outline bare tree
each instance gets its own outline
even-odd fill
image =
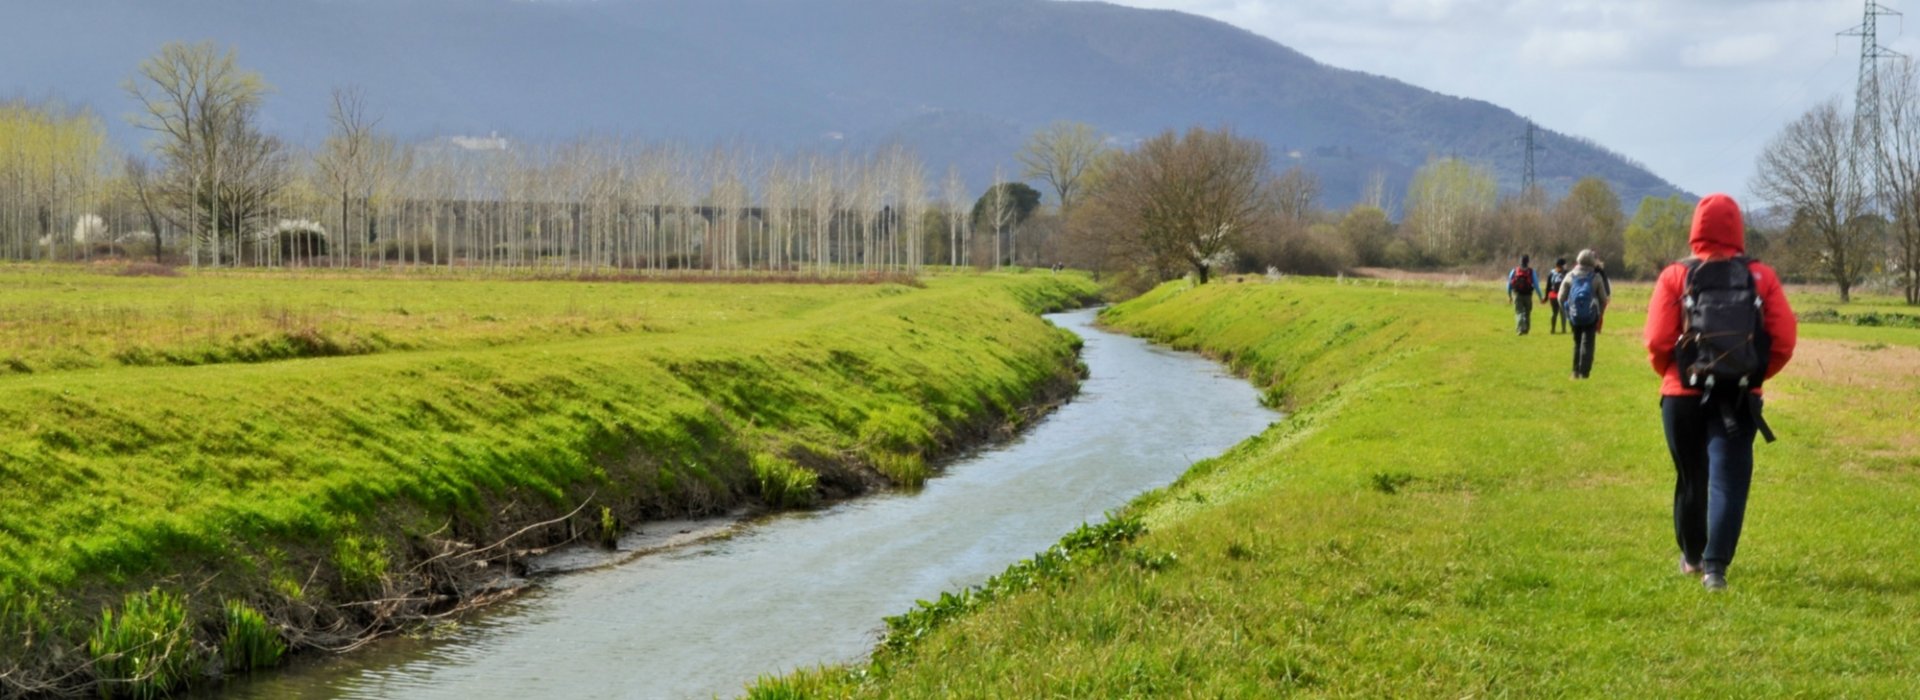
[[[131,191],[153,237],[153,258],[156,263],[162,262],[164,245],[161,206],[157,192],[158,187],[151,167],[147,161],[136,156],[125,161],[124,174]]]
[[[942,202],[945,207],[948,221],[949,247],[949,264],[956,267],[960,265],[960,254],[963,238],[962,231],[968,219],[966,209],[968,202],[968,194],[965,183],[956,167],[950,166],[942,187]],[[971,235],[963,237],[970,243]]]
[[[1024,168],[1024,177],[1044,180],[1054,192],[1062,215],[1067,215],[1081,191],[1085,177],[1105,149],[1105,138],[1093,127],[1084,123],[1060,121],[1034,133],[1016,157]]]
[[[277,137],[265,134],[252,127],[252,119],[248,117],[227,122],[230,132],[222,136],[224,143],[216,169],[223,174],[209,191],[209,200],[195,204],[206,208],[208,217],[213,221],[215,264],[219,264],[221,236],[217,232],[224,230],[234,246],[227,258],[237,265],[242,262],[244,244],[258,241],[269,226],[270,215],[279,205],[279,197],[292,177],[291,153]]]
[[[1192,270],[1202,285],[1251,228],[1273,216],[1270,161],[1265,145],[1227,130],[1215,131],[1195,128],[1180,136],[1170,131],[1150,139],[1118,161],[1095,196],[1110,225],[1133,233],[1156,267],[1165,270],[1173,260]]]
[[[1881,79],[1881,114],[1883,119],[1876,161],[1883,201],[1892,215],[1895,252],[1905,299],[1909,305],[1920,304],[1920,71],[1911,60],[1891,62]]]
[[[1013,220],[1018,215],[1014,204],[1007,190],[1004,171],[996,166],[992,183],[986,201],[986,220],[994,234],[992,267],[997,268],[1003,264],[1002,243]]]
[[[923,262],[921,252],[923,216],[927,208],[927,176],[924,164],[911,152],[901,149],[897,155],[895,172],[897,217],[901,220],[897,237],[904,236],[902,244],[904,259],[896,263],[912,272],[917,271]]]
[[[806,203],[811,215],[811,259],[817,273],[823,273],[829,268],[830,233],[837,209],[840,205],[840,194],[836,185],[838,178],[835,163],[816,153],[808,158],[806,182]]]
[[[1871,163],[1863,163],[1849,116],[1843,112],[1836,98],[1815,107],[1788,125],[1762,152],[1751,188],[1762,198],[1795,214],[1805,225],[1815,250],[1797,251],[1814,257],[1823,273],[1837,285],[1842,302],[1848,301],[1852,290],[1871,267],[1871,249],[1876,227],[1863,224],[1869,198],[1866,183]]]
[[[1496,206],[1498,194],[1496,181],[1487,169],[1458,158],[1432,160],[1418,171],[1409,187],[1404,225],[1425,254],[1444,261],[1461,261],[1469,258],[1467,244],[1474,225]]]
[[[234,138],[245,138],[254,131],[250,121],[267,88],[258,74],[240,68],[233,50],[222,51],[211,42],[185,44],[176,42],[164,45],[156,55],[143,62],[123,87],[142,106],[133,123],[160,136],[154,147],[157,153],[178,176],[191,184],[186,203],[193,235],[199,237],[198,207],[190,204],[205,199],[216,209],[210,216],[213,264],[221,264],[219,197],[209,194],[222,186],[222,152]],[[190,246],[192,260],[197,265],[199,245]]]

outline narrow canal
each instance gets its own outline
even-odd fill
[[[1215,455],[1266,428],[1279,415],[1259,405],[1257,391],[1210,361],[1097,329],[1091,310],[1047,317],[1086,339],[1082,358],[1091,373],[1078,396],[1017,439],[949,465],[920,492],[875,495],[818,511],[772,517],[732,528],[727,535],[611,566],[545,579],[537,591],[464,620],[427,640],[395,639],[349,654],[230,684],[216,694],[225,698],[671,698],[735,696],[758,675],[861,658],[877,642],[882,617],[906,611],[916,600],[977,583],[1053,543],[1068,530],[1179,476],[1193,461]],[[659,523],[637,535],[653,539],[693,525]]]

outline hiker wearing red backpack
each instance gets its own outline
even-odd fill
[[[1744,256],[1744,226],[1741,212],[1732,197],[1716,193],[1699,202],[1689,238],[1694,257],[1669,265],[1657,279],[1643,336],[1654,371],[1662,376],[1661,402],[1666,438],[1677,474],[1673,509],[1676,539],[1681,551],[1680,571],[1700,577],[1708,591],[1727,587],[1725,576],[1738,544],[1753,470],[1753,445],[1756,433],[1774,440],[1762,413],[1761,385],[1790,362],[1797,340],[1797,322],[1775,270]]]
[[[1507,290],[1509,298],[1515,309],[1517,335],[1523,336],[1529,334],[1532,304],[1537,296],[1542,302],[1546,299],[1537,275],[1529,266],[1530,256],[1523,255],[1520,259],[1520,265],[1511,271],[1507,280]]]
[[[1606,285],[1597,267],[1597,259],[1593,250],[1581,250],[1576,259],[1576,266],[1563,277],[1556,294],[1574,340],[1573,379],[1585,379],[1590,377],[1597,331],[1610,298],[1610,287]]]

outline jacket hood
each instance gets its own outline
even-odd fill
[[[1590,249],[1580,251],[1576,258],[1577,266],[1583,268],[1592,269],[1596,261],[1596,254]]]
[[[1689,241],[1693,254],[1704,258],[1731,257],[1744,253],[1744,226],[1742,214],[1736,201],[1728,195],[1715,193],[1701,200],[1696,209]]]

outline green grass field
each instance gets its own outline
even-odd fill
[[[801,505],[883,481],[913,485],[926,475],[926,460],[1015,421],[1034,401],[1073,385],[1075,340],[1034,316],[1037,311],[1076,304],[1098,291],[1084,276],[1036,274],[936,276],[924,285],[727,285],[404,279],[211,273],[180,278],[121,278],[78,268],[0,268],[0,356],[12,355],[27,370],[0,375],[0,610],[0,696],[24,678],[57,675],[140,638],[165,639],[185,629],[178,651],[201,659],[259,617],[230,607],[236,601],[258,610],[297,641],[337,623],[378,624],[377,614],[340,604],[449,593],[466,574],[432,557],[492,542],[522,526],[582,510],[515,543],[533,546],[656,516],[719,512],[742,504]],[[275,345],[288,329],[368,346],[354,352],[235,353],[231,349]],[[142,357],[182,358],[123,363],[132,347]],[[251,659],[273,640],[255,639]]]
[[[1534,336],[1515,337],[1502,293],[1493,286],[1421,286],[1290,279],[1281,283],[1170,284],[1107,312],[1105,322],[1128,332],[1224,358],[1292,412],[1289,419],[1129,506],[1122,520],[1144,522],[1146,534],[1089,548],[1085,533],[997,580],[983,593],[949,597],[890,622],[893,631],[871,663],[764,679],[754,697],[1909,697],[1920,685],[1920,570],[1913,567],[1920,531],[1920,341],[1915,330],[1808,325],[1797,361],[1769,389],[1769,415],[1783,441],[1758,447],[1755,486],[1730,592],[1714,596],[1677,571],[1670,512],[1673,475],[1661,432],[1655,378],[1638,344],[1647,291],[1626,287],[1601,339],[1592,381],[1570,381],[1570,337],[1546,335],[1544,315],[1536,315]]]

